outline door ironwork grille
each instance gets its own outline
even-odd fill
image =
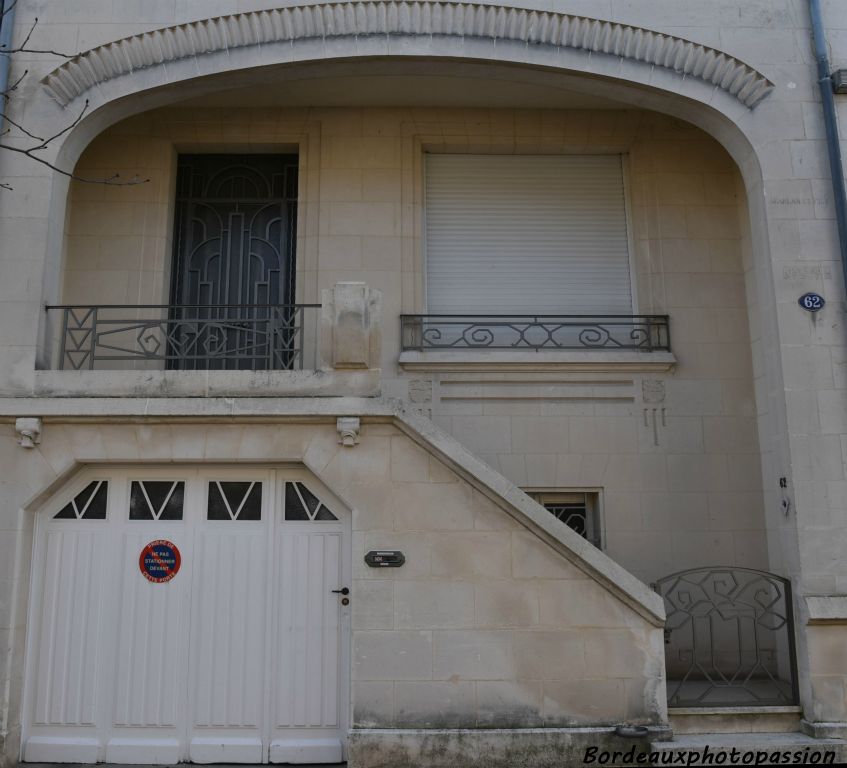
[[[196,321],[216,326],[216,346],[235,350],[250,349],[253,355],[262,358],[262,349],[257,350],[256,327],[264,327],[272,318],[276,329],[292,326],[295,317],[279,313],[295,303],[295,255],[298,172],[297,155],[181,155],[178,167],[171,305],[196,307]],[[168,367],[188,369],[247,369],[255,367],[250,361],[233,355],[169,360]],[[177,334],[192,332],[182,324],[173,325]],[[281,347],[294,346],[284,340]]]
[[[667,615],[665,634],[668,702],[670,707],[771,706],[796,705],[798,698],[791,589],[789,580],[770,573],[745,568],[713,567],[682,571],[659,580],[653,587],[664,598]]]

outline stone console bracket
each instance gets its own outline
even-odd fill
[[[379,369],[382,294],[379,290],[373,289],[363,282],[339,282],[332,288],[322,290],[321,331],[319,354],[321,367],[338,370]]]
[[[339,417],[336,423],[338,434],[338,443],[345,447],[353,447],[359,443],[360,421],[359,417]]]
[[[21,417],[16,419],[15,424],[15,430],[18,437],[17,441],[20,446],[27,449],[32,449],[41,443],[42,423],[42,419],[38,417]]]

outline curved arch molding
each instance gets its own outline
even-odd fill
[[[435,36],[516,42],[528,45],[572,49],[612,56],[668,69],[684,77],[694,77],[728,92],[751,109],[775,87],[762,73],[726,53],[681,38],[638,27],[569,14],[444,0],[407,2],[365,0],[361,2],[321,3],[234,14],[181,24],[129,37],[82,52],[46,76],[42,82],[63,107],[96,85],[148,67],[229,50],[312,39],[372,36]]]

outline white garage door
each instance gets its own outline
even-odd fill
[[[37,524],[25,709],[24,760],[38,762],[172,763],[176,762],[317,763],[343,760],[346,721],[349,609],[338,591],[349,584],[349,515],[306,473],[273,470],[171,469],[139,472],[113,470],[86,475],[41,513]]]

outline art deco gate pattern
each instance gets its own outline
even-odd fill
[[[743,568],[715,567],[682,571],[659,580],[653,587],[664,599],[667,613],[666,630],[666,657],[668,701],[670,707],[773,706],[795,705],[798,700],[790,581],[774,574]]]
[[[179,162],[172,289],[172,306],[193,309],[171,320],[189,319],[171,331],[175,345],[189,344],[194,353],[172,363],[172,367],[253,369],[269,367],[264,362],[275,358],[275,349],[287,350],[291,345],[294,310],[296,213],[298,168],[296,155],[182,155]],[[206,360],[196,354],[198,348],[209,351]],[[290,313],[280,312],[280,307],[291,307]],[[282,363],[271,367],[290,367]]]

